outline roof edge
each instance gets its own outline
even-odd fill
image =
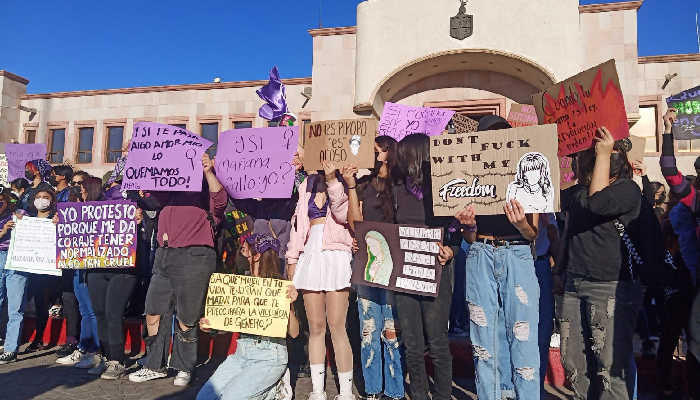
[[[344,27],[324,28],[307,30],[312,37],[323,36],[343,35],[350,34],[356,34],[357,28],[356,26],[350,26]]]
[[[5,70],[0,70],[0,76],[2,76],[6,77],[11,80],[12,80],[21,84],[27,85],[29,82],[29,80]]]
[[[579,13],[596,13],[617,11],[632,10],[638,10],[643,4],[643,0],[637,0],[635,1],[628,1],[612,3],[607,3],[584,5],[579,5]]]

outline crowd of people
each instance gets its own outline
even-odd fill
[[[598,129],[594,147],[572,156],[577,185],[561,191],[561,213],[527,214],[516,199],[504,203],[502,215],[477,215],[472,205],[447,218],[433,215],[429,136],[414,133],[398,142],[387,135],[375,138],[375,167],[365,176],[353,165],[340,168],[324,160],[322,171],[303,171],[304,147],[300,145],[292,161],[296,169],[295,185],[289,199],[230,199],[216,175],[215,164],[205,153],[201,160],[204,172],[202,192],[149,192],[121,190],[126,153],[113,170],[101,179],[62,165],[51,167],[44,159],[27,162],[25,179],[12,180],[9,189],[0,187],[0,269],[4,267],[15,219],[27,216],[56,220],[56,203],[130,199],[139,206],[136,268],[64,270],[61,278],[3,269],[0,281],[0,304],[7,302],[8,321],[0,365],[17,361],[26,303],[32,298],[36,311],[35,339],[24,351],[41,350],[54,288],[59,289],[67,336],[55,362],[83,369],[106,380],[125,377],[123,320],[126,312],[145,315],[142,334],[147,350],[138,370],[128,375],[129,381],[142,382],[168,377],[168,368],[177,372],[173,385],[187,386],[196,374],[198,332],[217,334],[203,314],[209,278],[216,271],[290,280],[285,293],[292,303],[287,339],[240,333],[235,353],[227,358],[199,392],[197,399],[262,399],[291,398],[290,373],[309,372],[313,386],[308,400],[326,400],[326,331],[330,332],[340,400],[353,400],[354,364],[350,332],[359,332],[361,365],[367,399],[403,399],[408,389],[412,400],[451,399],[453,365],[447,334],[469,335],[473,349],[477,394],[483,400],[543,398],[552,332],[560,334],[561,359],[576,399],[636,399],[636,370],[632,343],[637,329],[649,351],[651,319],[657,320],[661,338],[656,352],[661,399],[679,399],[682,389],[671,382],[674,352],[680,336],[685,333],[689,347],[686,363],[691,396],[700,400],[700,298],[695,291],[700,256],[697,214],[700,210],[700,179],[680,173],[676,167],[671,127],[677,116],[672,108],[665,116],[661,169],[667,185],[648,180],[644,163],[628,159],[625,148],[604,128]],[[442,269],[437,298],[350,284],[354,252],[358,251],[353,232],[358,221],[416,225],[445,229],[437,258]],[[222,227],[232,211],[253,218],[253,233],[239,239],[232,254],[222,261]],[[479,132],[506,129],[511,127],[501,116],[485,116],[479,122]],[[356,307],[360,325],[351,328],[347,312]],[[434,365],[432,391],[426,368],[426,352]],[[642,189],[632,178],[641,174]]]

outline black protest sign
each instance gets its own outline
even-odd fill
[[[696,87],[667,98],[667,103],[669,108],[676,108],[679,117],[672,128],[673,138],[679,140],[697,139],[700,138],[700,86]]]

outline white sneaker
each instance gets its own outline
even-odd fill
[[[74,352],[67,356],[59,358],[56,361],[57,364],[64,365],[74,365],[84,360],[93,354],[85,352],[77,349]]]
[[[90,369],[94,368],[98,366],[102,360],[102,358],[99,354],[91,353],[86,353],[86,357],[85,357],[74,365],[76,368],[85,369]]]
[[[93,375],[102,375],[107,369],[107,361],[105,357],[100,356],[100,359],[98,363],[92,368],[88,370],[88,374]]]
[[[308,400],[325,400],[327,399],[326,392],[318,391],[314,391],[308,394]]]
[[[148,361],[148,355],[145,355],[136,361],[139,366],[145,366]]]
[[[333,398],[336,400],[356,400],[356,397],[353,395],[355,394],[346,394],[342,393]]]
[[[560,334],[558,333],[554,333],[551,337],[550,343],[550,347],[555,348],[559,348],[561,340],[560,339]]]
[[[129,374],[129,380],[132,382],[136,382],[138,383],[167,377],[167,373],[164,371],[161,372],[148,369],[149,368],[143,368],[133,373]]]
[[[185,386],[189,385],[189,384],[191,380],[191,373],[184,371],[179,371],[174,381],[174,386],[184,387]]]

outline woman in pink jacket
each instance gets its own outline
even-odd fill
[[[299,187],[299,199],[292,221],[292,230],[286,256],[289,270],[296,288],[303,290],[304,301],[310,329],[309,354],[313,390],[308,400],[325,400],[325,342],[326,324],[330,328],[336,360],[340,389],[338,400],[355,400],[352,393],[353,365],[352,352],[346,329],[346,318],[349,305],[349,295],[352,252],[352,238],[347,223],[348,198],[344,184],[337,179],[339,175],[333,163],[323,162],[325,175],[311,174]]]

